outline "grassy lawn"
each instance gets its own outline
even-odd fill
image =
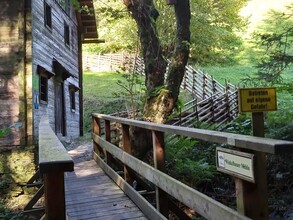
[[[125,93],[125,89],[124,89],[116,83],[119,81],[126,83],[125,77],[122,77],[124,73],[112,72],[88,72],[84,72],[84,115],[85,133],[90,132],[91,130],[91,114],[94,112],[108,114],[126,110],[126,104],[125,97],[123,97],[123,93]],[[212,76],[221,83],[225,84],[226,80],[231,83],[242,87],[241,80],[248,75],[256,73],[256,68],[251,66],[233,66],[225,67],[212,66],[200,68],[208,74]],[[277,88],[277,93],[279,105],[279,111],[275,112],[274,115],[282,114],[283,113],[284,106],[292,106],[291,95],[278,89]],[[285,83],[293,82],[293,74],[290,70],[283,74],[283,78]],[[120,96],[114,95],[114,93],[121,94]],[[183,97],[187,94],[182,93]]]
[[[210,66],[208,67],[204,67],[200,69],[202,69],[208,74],[212,76],[218,81],[224,85],[226,81],[227,81],[235,85],[238,85],[245,76],[246,78],[246,75],[250,75],[256,72],[256,70],[254,67],[248,66],[234,66],[222,67],[214,66]]]
[[[91,113],[100,113],[107,114],[124,111],[126,110],[125,101],[123,97],[115,95],[114,93],[118,94],[122,94],[126,91],[120,86],[116,83],[119,81],[126,83],[125,77],[122,77],[124,73],[112,72],[95,72],[86,71],[84,74],[83,86],[84,90],[84,123],[85,133],[91,132]]]
[[[226,80],[235,85],[239,86],[243,86],[242,83],[243,78],[244,78],[248,75],[252,76],[253,75],[257,72],[256,68],[252,66],[242,66],[238,65],[240,66],[228,66],[226,67],[216,66],[200,67],[203,71],[212,76],[218,81],[223,84],[225,84]],[[293,72],[292,70],[288,70],[282,74],[283,80],[285,83],[292,82],[293,84]]]
[[[117,80],[124,80],[122,73],[112,72],[90,72],[86,71],[88,72],[84,72],[84,79],[83,83],[84,93],[84,98],[86,99],[90,98],[92,99],[96,99],[99,101],[111,101],[117,99],[113,95],[114,92],[119,92],[119,90],[123,90],[117,85]]]

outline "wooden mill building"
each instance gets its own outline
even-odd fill
[[[51,126],[57,135],[67,140],[77,137],[83,132],[82,113],[83,115],[82,100],[82,43],[99,42],[92,0],[79,0],[80,7],[72,6],[71,0],[0,0],[0,22],[0,131],[6,135],[0,135],[0,146],[29,145],[35,143],[38,132],[38,127],[41,116],[48,115]],[[88,10],[79,10],[85,6]]]

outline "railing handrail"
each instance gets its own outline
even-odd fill
[[[39,169],[41,174],[43,178],[44,185],[45,211],[46,220],[53,220],[57,219],[62,220],[66,220],[65,196],[64,179],[64,172],[69,172],[74,170],[74,165],[73,161],[62,144],[53,131],[49,124],[48,116],[44,116],[41,120],[39,126]]]
[[[169,176],[165,172],[164,139],[165,133],[180,135],[210,142],[231,145],[244,150],[248,149],[258,155],[266,153],[277,154],[293,152],[293,142],[273,139],[222,132],[200,129],[159,124],[141,121],[94,113],[93,115],[93,131],[92,135],[94,148],[93,154],[94,158],[97,162],[114,181],[132,198],[144,213],[151,219],[166,219],[159,216],[161,215],[168,216],[169,204],[174,207],[174,205],[168,198],[168,194],[206,218],[214,220],[227,219],[251,219],[198,191]],[[148,130],[152,135],[152,140],[154,165],[151,166],[138,159],[131,155],[130,127],[137,127]],[[140,177],[144,178],[155,185],[156,191],[156,210],[130,186],[136,179],[140,181]],[[111,142],[111,122],[121,126],[122,138],[122,149]],[[119,175],[109,166],[113,161],[114,158],[119,160],[123,164],[124,170],[124,179]],[[104,136],[102,136],[102,132],[101,121],[104,121]],[[105,158],[106,162],[101,158]]]
[[[49,124],[48,117],[43,117],[40,122],[39,129],[39,167],[41,174],[52,172],[69,172],[74,170],[74,164],[72,159],[58,138],[53,131]]]
[[[272,154],[276,154],[289,153],[293,152],[293,142],[289,141],[272,139],[268,138],[251,136],[210,130],[201,129],[184,127],[162,124],[158,124],[150,122],[143,121],[139,121],[131,119],[123,118],[101,114],[93,113],[93,117],[96,117],[105,120],[107,120],[131,126],[138,127],[150,130],[164,132],[164,133],[173,134],[195,138],[200,140],[230,145],[239,148],[252,150]]]

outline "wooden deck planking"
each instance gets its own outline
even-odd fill
[[[139,209],[109,177],[98,166],[94,160],[82,161],[78,155],[78,154],[83,153],[82,150],[77,151],[73,151],[73,153],[69,152],[73,158],[75,163],[74,172],[69,173],[65,173],[65,184],[66,206],[67,215],[69,220],[101,219],[108,220],[124,220],[128,219],[135,220],[145,220],[147,219],[143,213]]]

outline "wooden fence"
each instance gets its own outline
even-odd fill
[[[192,127],[198,122],[204,122],[212,124],[217,122],[217,127],[219,127],[224,123],[232,120],[236,118],[238,114],[238,104],[237,87],[227,81],[224,86],[211,76],[198,69],[196,69],[189,65],[187,65],[185,71],[184,77],[181,86],[181,88],[190,93],[193,99],[184,104],[181,114],[175,117],[174,125]],[[84,61],[84,69],[95,71],[110,70],[119,70],[123,69],[140,75],[144,75],[144,63],[142,58],[133,54],[128,55],[121,53],[123,54],[110,54],[98,55],[86,54]]]
[[[256,154],[254,172],[258,172],[259,160],[263,159],[258,157],[258,153],[280,154],[288,152],[293,152],[293,142],[242,135],[199,129],[157,124],[98,114],[93,114],[93,131],[92,135],[94,143],[94,158],[100,166],[117,184],[139,207],[146,215],[150,219],[167,219],[162,217],[162,215],[167,216],[170,210],[182,219],[190,219],[174,204],[174,200],[170,199],[171,196],[186,205],[205,218],[218,220],[227,219],[266,219],[268,206],[262,206],[260,201],[267,201],[266,195],[262,193],[264,189],[258,185],[259,179],[266,178],[265,173],[257,173],[255,183],[259,192],[246,190],[244,184],[243,188],[236,188],[236,193],[237,209],[244,214],[241,214],[230,208],[194,189],[169,176],[165,172],[165,156],[164,147],[165,143],[164,138],[167,135],[175,135],[207,141],[238,148],[243,152],[248,151]],[[151,166],[136,158],[131,155],[132,149],[130,138],[130,127],[138,127],[152,134],[153,154],[154,165]],[[118,143],[114,143],[112,137],[117,135],[122,137],[122,142]],[[155,201],[156,210],[146,199],[147,196],[152,196],[151,201]],[[133,187],[137,181],[142,187],[138,192]],[[235,177],[235,183],[242,184],[243,180]],[[154,184],[154,188],[149,186],[149,183]],[[247,185],[249,189],[251,189],[251,185]],[[249,210],[245,209],[248,204]],[[105,125],[102,129],[101,124]]]
[[[135,57],[135,55],[128,54],[124,53],[114,54],[93,54],[85,53],[83,57],[83,68],[84,70],[97,71],[95,72],[104,71],[115,71],[123,69],[130,69],[131,63],[133,63],[133,61]]]
[[[190,93],[192,97],[196,97],[195,98],[185,103],[182,112],[173,124],[179,126],[192,127],[198,122],[204,122],[210,124],[217,124],[216,128],[219,127],[224,123],[232,120],[236,118],[238,114],[238,102],[237,87],[229,82],[225,82],[225,86],[220,83],[211,76],[198,69],[196,69],[189,65],[187,65],[185,69],[185,74],[181,86],[181,88]],[[131,65],[133,71],[141,75],[144,75],[144,64],[143,60],[139,57],[135,57],[134,63],[135,64]]]

